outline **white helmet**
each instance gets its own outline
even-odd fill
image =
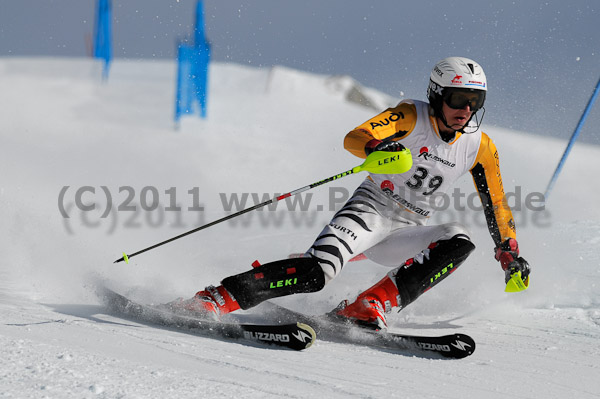
[[[429,86],[427,92],[429,102],[434,111],[435,116],[441,119],[446,124],[445,118],[442,112],[442,103],[444,102],[452,108],[462,108],[467,104],[458,100],[458,96],[453,96],[454,93],[467,92],[480,94],[477,98],[469,103],[474,116],[477,111],[483,107],[485,100],[487,88],[487,82],[485,74],[481,66],[473,60],[463,57],[449,57],[440,61],[436,64],[431,72]],[[481,123],[480,120],[476,127],[478,128]]]

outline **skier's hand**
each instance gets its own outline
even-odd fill
[[[527,261],[523,258],[519,256],[519,250],[517,241],[513,237],[503,242],[500,246],[495,249],[495,259],[499,261],[503,270],[505,271],[505,282],[507,283],[515,272],[521,271],[521,277],[524,282],[529,275],[530,271],[530,267]]]
[[[505,283],[508,283],[514,273],[521,272],[521,278],[525,283],[530,273],[530,265],[523,257],[519,257],[509,264],[505,270]]]
[[[376,139],[371,139],[365,146],[365,151],[366,155],[368,155],[375,151],[379,151],[396,152],[404,150],[405,148],[400,142],[396,141],[383,141]]]

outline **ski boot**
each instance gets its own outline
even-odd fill
[[[400,266],[389,273],[380,281],[372,287],[360,294],[356,300],[350,304],[346,300],[332,312],[339,318],[344,318],[358,325],[378,330],[382,330],[387,328],[385,313],[390,313],[393,307],[404,308],[456,270],[458,266],[464,262],[468,256],[475,248],[468,236],[460,234],[449,239],[431,243],[428,247],[412,258],[408,259]]]
[[[394,282],[387,274],[382,280],[366,291],[360,294],[356,300],[351,304],[346,299],[335,309],[330,313],[330,317],[341,319],[359,326],[374,330],[386,330],[388,326],[385,314],[390,312],[392,307],[399,306],[399,297],[398,290]]]
[[[166,305],[175,313],[191,315],[201,318],[218,321],[223,315],[239,309],[240,307],[234,297],[221,285],[218,287],[210,286],[196,293],[194,297],[186,300],[179,299]]]
[[[321,290],[325,284],[325,276],[318,262],[311,258],[298,258],[272,262],[262,265],[257,261],[253,263],[253,269],[249,271],[225,278],[218,287],[210,286],[199,292],[191,299],[175,301],[167,305],[174,309],[181,309],[186,312],[207,318],[218,319],[223,315],[241,309],[246,310],[268,299],[299,293],[315,292]]]

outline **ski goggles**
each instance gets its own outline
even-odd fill
[[[463,89],[453,88],[448,88],[444,91],[443,100],[451,109],[462,109],[469,105],[471,111],[476,112],[483,106],[487,92],[480,90]]]

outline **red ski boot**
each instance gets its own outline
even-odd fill
[[[219,320],[221,316],[241,308],[233,296],[221,285],[219,287],[209,286],[204,290],[197,292],[194,297],[187,300],[181,300],[170,303],[169,306],[181,312],[181,310],[199,317],[208,319]]]
[[[356,300],[350,304],[345,300],[335,311],[335,316],[348,319],[353,322],[364,327],[376,330],[383,330],[387,329],[387,324],[385,314],[390,312],[393,306],[400,306],[400,301],[398,289],[392,279],[387,274],[384,278],[372,287],[360,294]]]

